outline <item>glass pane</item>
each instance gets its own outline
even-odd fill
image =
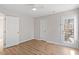
[[[65,19],[64,28],[64,35],[65,41],[69,42],[73,42],[74,38],[74,19]]]

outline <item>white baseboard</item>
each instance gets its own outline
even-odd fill
[[[52,44],[54,44],[66,47],[73,48],[77,48],[79,47],[72,46],[68,46],[67,43],[61,42],[61,43],[53,41],[49,41],[44,39],[39,39],[37,40],[42,40]]]
[[[38,40],[42,40],[47,42],[53,44],[59,45],[71,48],[78,48],[76,47],[70,47],[66,45],[66,43],[61,42],[61,43],[53,41],[49,41],[44,39],[35,39]],[[19,41],[19,43],[13,45],[18,45],[18,44],[31,40],[36,38],[29,38],[22,41]],[[3,47],[6,48],[8,47]]]
[[[17,43],[13,44],[11,46],[9,45],[5,45],[4,48],[6,48],[14,46],[19,44],[20,43]]]
[[[21,40],[19,43],[19,44],[30,40],[33,38],[27,38],[29,39]]]
[[[16,43],[12,44],[11,46],[9,45],[4,45],[4,48],[6,48],[14,46],[24,42],[28,41],[33,39],[33,37],[30,38],[22,40],[21,39]]]

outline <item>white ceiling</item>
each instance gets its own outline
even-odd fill
[[[78,5],[76,4],[2,4],[4,5],[0,5],[0,10],[5,13],[9,14],[10,13],[20,15],[29,15],[33,17],[36,17],[43,16],[56,13],[69,10],[73,9],[78,8]],[[35,11],[32,10],[33,6],[34,7],[38,9]]]

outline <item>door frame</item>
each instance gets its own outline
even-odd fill
[[[39,27],[40,31],[40,39],[43,40],[41,39],[46,40],[48,39],[48,31],[47,33],[48,28],[47,24],[45,23],[47,23],[47,19],[41,19],[40,22],[40,29]],[[42,21],[45,22],[43,26],[42,24],[43,29],[42,27],[42,30],[45,35],[41,35],[41,24]],[[44,26],[45,26],[45,27],[44,28]]]
[[[2,22],[3,29],[3,33],[2,40],[1,39],[2,43],[1,41],[2,51],[3,52],[4,45],[5,35],[5,15],[4,14],[0,14],[0,17],[2,17],[3,22],[2,20],[3,24]]]
[[[7,16],[5,16],[4,28],[5,28],[4,32],[5,36],[4,34],[4,41],[5,39],[4,43],[5,41],[4,45],[4,48],[8,48],[6,46],[6,17],[9,17]],[[20,29],[19,25],[20,21],[20,18],[16,16],[9,16],[10,17],[17,17],[18,19],[18,28],[19,26],[18,32],[19,30],[18,35],[19,40],[20,38]],[[20,44],[18,43],[20,43],[18,39],[18,41],[17,44],[14,45]],[[10,47],[11,47],[11,46],[10,45]]]
[[[63,38],[62,37],[63,40],[64,45],[70,47],[74,48],[78,48],[78,41],[77,43],[78,39],[78,19],[77,15],[67,15],[69,16],[64,16],[61,21],[63,21],[63,23],[60,25],[62,26],[61,29],[61,38],[62,36]],[[69,18],[73,18],[74,20],[74,43],[69,43],[65,42],[64,37],[64,32],[63,33],[64,29],[64,22],[63,20],[68,19]],[[75,28],[76,28],[76,29],[75,30]]]

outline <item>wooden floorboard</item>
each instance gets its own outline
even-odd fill
[[[53,44],[51,44],[41,40],[36,40],[34,39],[20,44],[19,45],[8,48],[4,49],[4,54],[7,55],[78,55],[79,53],[79,49],[75,49],[61,46]]]

